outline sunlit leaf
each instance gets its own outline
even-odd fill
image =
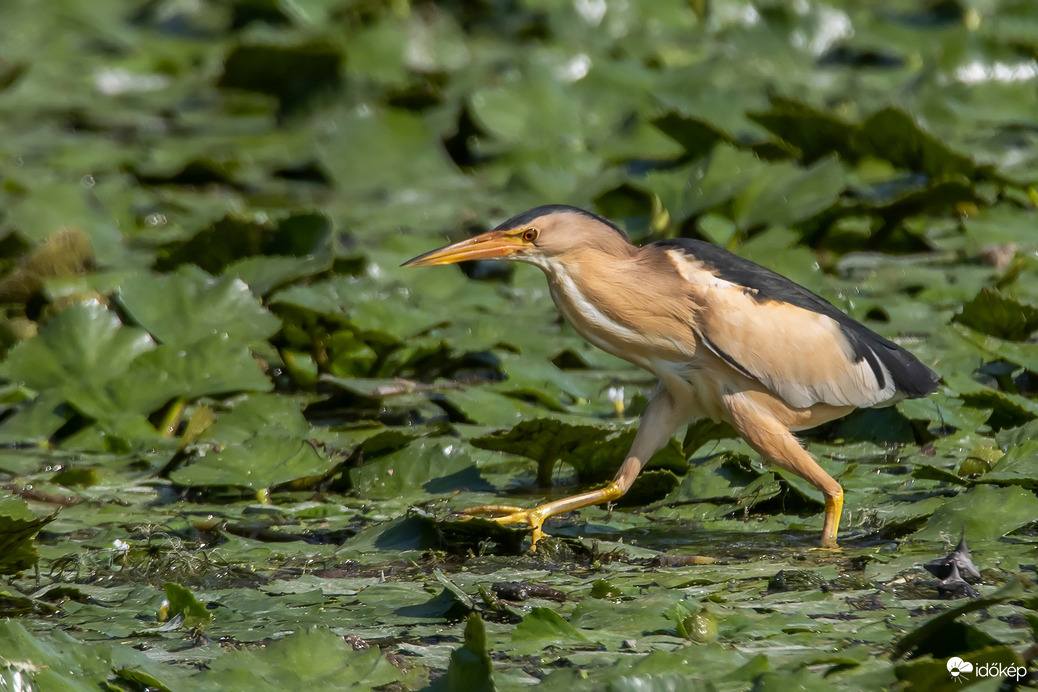
[[[366,497],[383,498],[412,498],[454,492],[461,490],[478,491],[493,490],[491,486],[482,478],[478,469],[463,447],[448,441],[427,440],[416,444],[350,470],[350,477],[355,488]]]
[[[558,614],[549,608],[536,607],[514,629],[511,637],[513,642],[528,644],[532,643],[542,646],[564,642],[587,642],[587,638],[581,631],[574,627]]]
[[[235,342],[247,345],[271,336],[279,327],[280,321],[264,309],[245,283],[233,277],[212,278],[200,270],[185,266],[177,274],[166,276],[140,275],[126,279],[120,289],[120,302],[132,317],[159,341],[172,346],[185,347],[204,338],[219,334],[226,334]]]
[[[970,489],[945,502],[913,537],[922,540],[940,540],[942,536],[950,537],[964,534],[971,541],[998,538],[1016,529],[1033,522],[1038,515],[1038,500],[1033,493],[1018,487],[995,488],[979,486]]]
[[[36,337],[19,345],[13,349],[0,367],[0,376],[21,382],[35,389],[57,388],[69,381],[84,381],[94,384],[104,382],[126,371],[136,357],[155,348],[155,344],[147,332],[137,328],[123,326],[116,314],[97,302],[76,303],[55,316],[44,325]]]
[[[163,585],[163,589],[166,596],[166,609],[164,613],[165,619],[181,617],[186,627],[194,627],[213,619],[213,613],[188,589],[181,585],[174,582],[168,582]]]
[[[300,479],[321,476],[330,471],[336,464],[319,453],[309,441],[300,437],[272,432],[260,432],[245,442],[207,452],[184,467],[176,470],[169,476],[174,482],[188,486],[234,486],[262,490],[278,484]]]

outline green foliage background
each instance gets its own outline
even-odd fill
[[[40,689],[423,689],[517,689],[539,682],[548,689],[858,689],[952,685],[944,659],[1023,665],[1035,657],[1038,454],[1038,7],[1028,0],[846,1],[504,0],[425,2],[354,0],[153,0],[138,3],[6,0],[0,17],[0,575],[0,687],[31,680]],[[807,447],[847,490],[841,553],[811,551],[821,524],[819,493],[799,479],[766,467],[727,429],[702,423],[657,455],[624,504],[557,519],[537,555],[522,551],[523,532],[448,518],[450,511],[503,498],[522,505],[607,481],[626,450],[650,381],[644,373],[591,348],[558,319],[537,269],[491,266],[401,271],[401,261],[543,203],[573,203],[613,217],[640,242],[680,235],[707,239],[788,275],[918,355],[944,378],[934,397],[855,414],[808,435]],[[983,575],[981,598],[951,610],[921,563],[945,553],[964,532]]]

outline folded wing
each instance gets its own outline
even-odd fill
[[[818,296],[782,276],[709,243],[684,239],[659,242],[695,292],[700,309],[696,327],[705,346],[735,369],[756,380],[793,407],[804,408],[820,403],[869,407],[933,393],[939,377],[906,350],[861,325]]]

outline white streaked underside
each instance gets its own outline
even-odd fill
[[[582,293],[577,284],[566,268],[539,257],[534,261],[521,259],[542,268],[548,276],[551,295],[564,319],[591,344],[611,354],[633,363],[657,376],[661,385],[670,393],[680,419],[685,423],[704,416],[720,419],[722,412],[719,396],[720,388],[707,385],[703,378],[707,373],[700,371],[695,364],[694,350],[690,352],[687,344],[677,344],[661,336],[656,343],[664,353],[687,353],[687,359],[677,361],[658,357],[644,351],[645,344],[652,343],[651,338],[617,322],[604,313]],[[610,334],[609,341],[602,337],[601,332]]]
[[[637,332],[609,318],[585,297],[565,268],[554,266],[546,270],[554,281],[549,281],[549,287],[552,298],[560,312],[569,324],[593,345],[609,353],[633,362],[648,370],[652,370],[649,363],[641,359],[634,360],[634,354],[621,348],[619,343],[638,343],[643,340]],[[597,332],[607,332],[615,337],[615,342],[604,340]],[[581,325],[588,325],[594,329],[583,329]],[[572,314],[573,309],[579,314]]]

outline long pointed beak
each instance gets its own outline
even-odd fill
[[[518,252],[523,246],[523,242],[519,237],[508,235],[502,231],[491,231],[466,240],[434,250],[411,259],[401,265],[403,267],[419,267],[451,264],[463,261],[486,259],[498,259],[510,257]]]

